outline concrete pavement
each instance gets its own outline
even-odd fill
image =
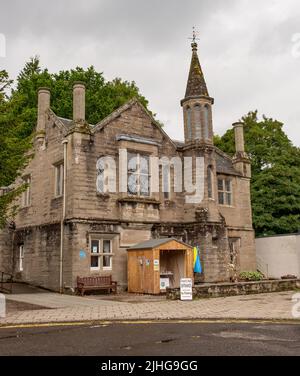
[[[180,301],[168,301],[163,297],[142,297],[135,299],[128,295],[128,299],[121,296],[109,297],[100,295],[83,297],[64,295],[42,291],[28,294],[13,294],[7,296],[8,301],[22,303],[34,306],[34,310],[28,309],[9,312],[5,318],[0,319],[0,325],[36,323],[54,323],[92,321],[131,320],[160,320],[177,319],[181,320],[190,319],[253,319],[268,320],[275,319],[279,320],[294,319],[292,313],[293,302],[292,297],[296,292],[288,292],[228,297],[223,298],[205,299],[184,302]]]

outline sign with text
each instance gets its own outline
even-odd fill
[[[183,300],[192,300],[193,298],[193,282],[192,278],[181,278],[180,281],[180,299]]]

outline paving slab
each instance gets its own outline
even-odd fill
[[[236,296],[188,301],[168,301],[164,299],[137,302],[109,300],[97,298],[62,295],[54,293],[16,294],[9,295],[8,300],[45,307],[42,309],[29,310],[10,313],[4,318],[0,319],[0,325],[15,324],[61,322],[131,320],[157,320],[180,319],[184,320],[207,319],[238,319],[249,320],[253,319],[266,320],[293,320],[292,310],[294,303],[292,299],[295,291],[280,293],[274,293],[244,296]]]
[[[118,303],[113,301],[96,299],[91,298],[87,297],[83,297],[70,295],[65,295],[56,293],[46,292],[48,293],[42,292],[43,293],[25,294],[13,294],[7,295],[7,300],[18,301],[50,308],[84,307],[91,307],[106,306],[110,306]]]

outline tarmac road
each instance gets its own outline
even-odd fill
[[[285,355],[295,356],[300,354],[300,325],[290,323],[261,323],[257,322],[243,323],[213,322],[170,322],[159,323],[129,323],[87,324],[51,326],[35,326],[23,328],[0,328],[0,355],[58,355],[135,356],[142,355],[151,356],[159,356],[164,355],[169,356],[188,355],[192,356],[211,355],[270,355],[274,356]]]

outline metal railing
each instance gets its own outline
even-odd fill
[[[2,271],[0,271],[0,292],[7,293],[12,293],[13,279],[13,275]]]

